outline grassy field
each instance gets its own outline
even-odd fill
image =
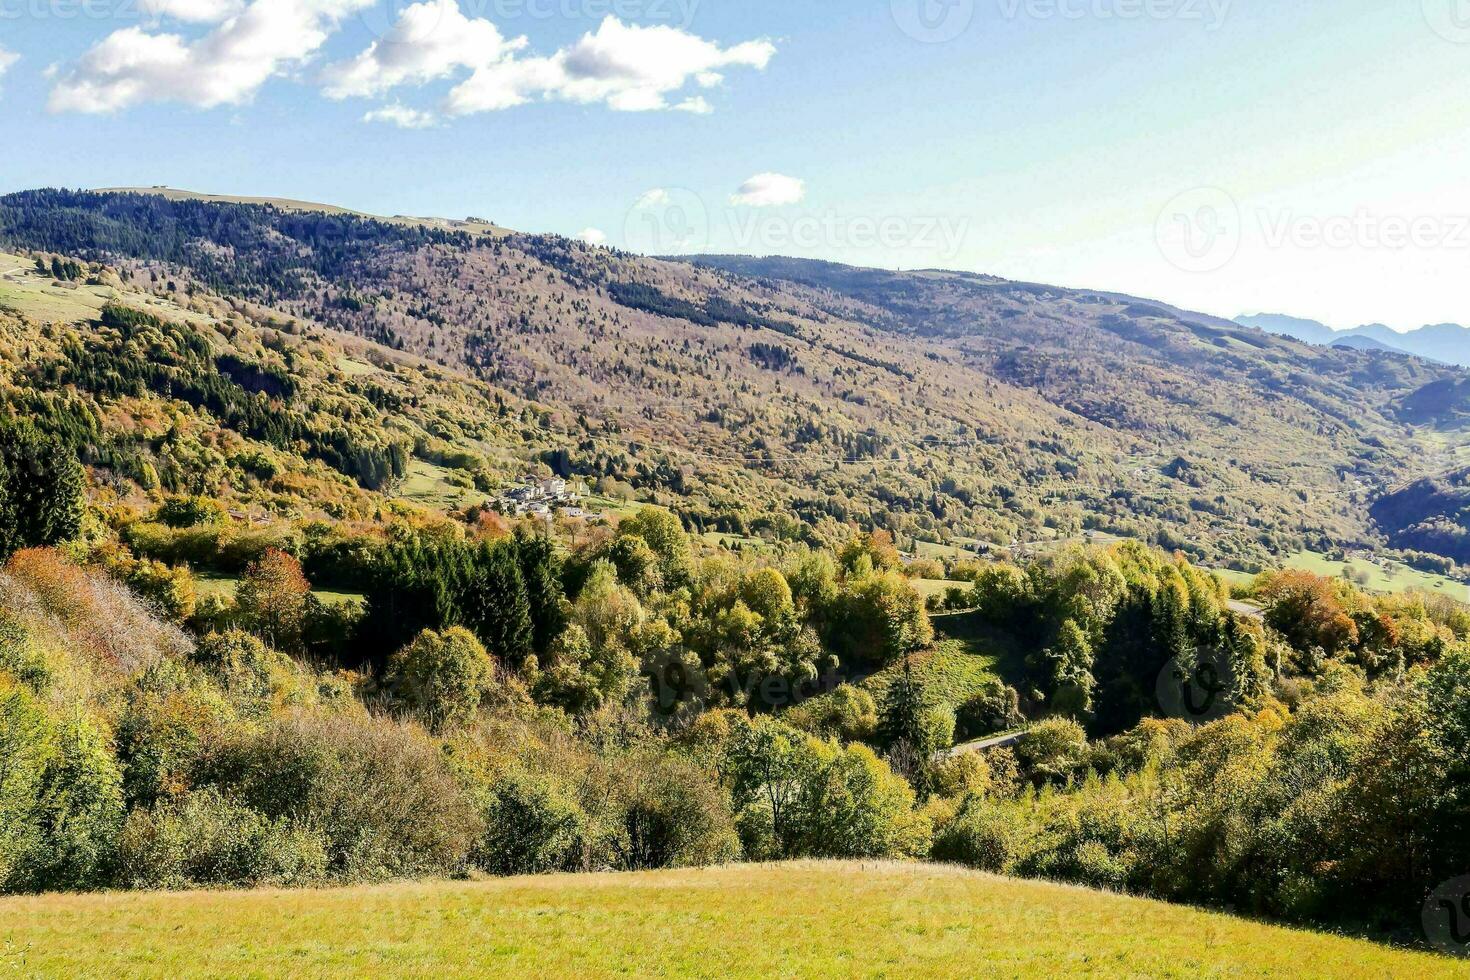
[[[410,461],[408,471],[399,492],[399,496],[425,507],[447,511],[484,503],[490,499],[488,495],[473,488],[458,486],[449,480],[450,470],[414,458]]]
[[[1421,589],[1450,596],[1461,601],[1470,601],[1470,587],[1443,576],[1419,571],[1397,562],[1388,562],[1386,567],[1360,559],[1350,559],[1344,562],[1334,561],[1318,553],[1304,551],[1291,556],[1285,563],[1286,567],[1302,569],[1324,576],[1340,577],[1346,569],[1369,590],[1379,592],[1399,592],[1411,589]]]
[[[196,593],[201,597],[213,594],[233,598],[239,583],[239,578],[209,573],[197,573],[195,579]],[[334,604],[346,601],[363,601],[365,597],[361,593],[341,592],[313,588],[312,593],[325,603]]]
[[[404,884],[330,891],[51,896],[0,900],[0,971],[23,976],[519,976],[915,976],[1388,977],[1470,977],[1470,964],[1336,936],[1291,930],[1182,907],[1046,883],[1011,880],[941,866],[804,862],[653,873]]]
[[[958,581],[927,579],[910,579],[910,583],[919,594],[926,599],[932,596],[944,597],[950,589],[957,588],[967,591],[972,588],[972,583]]]

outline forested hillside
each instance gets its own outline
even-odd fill
[[[1126,297],[943,273],[887,273],[784,260],[707,259],[694,263],[652,260],[546,236],[516,235],[486,226],[376,221],[358,216],[133,194],[45,191],[0,199],[0,243],[115,264],[128,285],[165,295],[207,292],[278,311],[295,323],[342,330],[477,376],[507,394],[546,406],[553,428],[566,433],[548,460],[562,474],[621,481],[675,509],[689,527],[836,544],[846,523],[889,529],[902,541],[957,542],[971,550],[1073,536],[1086,528],[1184,550],[1202,560],[1253,570],[1286,553],[1388,546],[1368,507],[1382,491],[1452,467],[1458,438],[1439,431],[1454,421],[1418,413],[1423,391],[1464,380],[1456,368],[1375,352],[1321,349]]]
[[[39,194],[5,199],[0,264],[0,891],[348,884],[400,878],[641,869],[799,858],[930,858],[1402,938],[1436,888],[1465,868],[1470,611],[1442,594],[1371,594],[1342,579],[1275,570],[1227,584],[1192,555],[1268,556],[1268,548],[1372,538],[1363,509],[1373,487],[1453,448],[1452,433],[1395,422],[1405,391],[1458,376],[1418,362],[1312,350],[1125,300],[935,274],[901,277],[839,269],[833,288],[642,259],[550,239],[346,218],[334,233],[321,214],[142,197]],[[586,476],[582,506],[517,516],[501,491],[526,471]],[[1082,370],[1118,400],[1117,413],[1088,408]],[[1086,524],[1134,536],[1063,541]]]

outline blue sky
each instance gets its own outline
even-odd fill
[[[1470,317],[1470,5],[1463,0],[1341,0],[1333,5],[1232,0],[528,0],[328,0],[0,0],[0,118],[10,139],[0,162],[0,188],[150,184],[326,201],[373,212],[488,217],[519,230],[582,234],[635,250],[774,252],[901,268],[941,266],[1150,296],[1225,316],[1268,310],[1318,318],[1341,328],[1378,320],[1399,328]]]

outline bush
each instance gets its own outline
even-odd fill
[[[212,673],[230,693],[245,700],[264,701],[270,697],[273,669],[282,664],[284,658],[269,649],[257,637],[239,630],[229,630],[223,633],[211,633],[201,640],[195,652],[195,659]]]
[[[1015,689],[997,680],[991,680],[983,689],[960,704],[956,709],[956,737],[962,741],[973,739],[1009,729],[1020,723],[1022,719],[1019,709],[1019,696]]]
[[[852,745],[842,748],[827,746],[818,754],[824,758],[804,776],[794,805],[792,853],[805,856],[843,858],[868,857],[917,857],[929,852],[931,829],[914,809],[915,796],[908,782],[896,774],[866,746]]]
[[[426,630],[390,658],[385,682],[393,697],[436,731],[464,724],[472,718],[479,707],[484,690],[494,679],[495,665],[483,646],[475,636],[463,628],[453,627],[441,633]]]
[[[622,832],[618,839],[619,866],[628,870],[705,865],[737,859],[740,852],[728,795],[706,773],[690,761],[662,753],[650,752],[629,755],[619,772],[624,798],[620,801]]]
[[[7,611],[0,609],[0,672],[6,672],[14,679],[37,693],[44,693],[53,679],[52,668],[45,655],[33,638],[31,630],[19,619]]]
[[[537,874],[578,869],[586,849],[587,818],[576,799],[553,775],[514,768],[492,785],[481,816],[485,830],[471,851],[471,862],[489,873],[501,875]]]
[[[482,834],[479,817],[436,743],[413,726],[361,714],[335,716],[304,713],[273,719],[261,731],[239,733],[215,755],[203,772],[201,782],[210,782],[273,821],[288,820],[321,830],[329,874],[338,881],[358,881],[454,873],[462,868],[471,846]]]
[[[821,737],[837,739],[844,742],[869,741],[875,736],[878,725],[877,707],[872,695],[862,688],[844,684],[825,695],[813,699],[786,712],[782,717],[787,723]]]
[[[56,752],[54,733],[44,710],[33,694],[5,673],[0,672],[0,888],[7,890],[14,888],[25,867],[43,844],[40,826],[36,817],[47,768]]]
[[[993,804],[978,796],[971,796],[965,802],[957,816],[936,834],[931,854],[934,860],[956,863],[994,873],[1004,873],[1010,870],[1016,857],[1018,843],[1025,828],[1019,828],[1003,805]]]
[[[94,889],[106,886],[124,815],[121,774],[104,736],[79,716],[61,726],[56,738],[56,750],[42,782],[35,819],[41,835],[41,846],[24,866],[24,879],[17,887],[38,891]]]
[[[176,529],[200,526],[214,526],[224,523],[225,514],[223,506],[217,501],[211,498],[194,496],[171,498],[159,507],[156,518],[159,522]]]
[[[1063,782],[1079,773],[1088,762],[1089,748],[1085,732],[1080,724],[1071,718],[1053,717],[1037,723],[1016,745],[1015,754],[1035,783]]]
[[[162,800],[150,808],[130,813],[119,842],[119,876],[129,887],[179,889],[204,886],[300,886],[318,883],[326,877],[327,857],[322,834],[300,823],[285,819],[274,821],[209,787],[179,799]]]

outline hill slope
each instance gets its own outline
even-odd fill
[[[929,865],[796,863],[654,873],[509,879],[484,883],[428,883],[319,892],[260,892],[42,897],[0,900],[1,962],[38,975],[184,976],[307,973],[316,976],[502,975],[847,976],[862,974],[917,976],[994,975],[1029,977],[1072,975],[1181,977],[1284,975],[1321,977],[1468,976],[1463,962],[1072,887],[1016,881]]]
[[[789,260],[710,258],[694,263],[648,259],[555,238],[464,225],[379,221],[351,214],[198,200],[182,195],[30,192],[0,199],[0,243],[116,263],[129,287],[161,295],[210,293],[271,309],[293,321],[351,334],[475,374],[494,388],[549,406],[571,436],[552,461],[563,474],[624,480],[679,510],[692,527],[835,540],[847,522],[886,526],[908,539],[1006,545],[1097,528],[1247,568],[1299,550],[1383,545],[1366,509],[1378,492],[1451,467],[1444,442],[1404,423],[1399,406],[1427,385],[1459,382],[1464,372],[1413,358],[1313,347],[1131,297],[950,273],[892,273]]]

